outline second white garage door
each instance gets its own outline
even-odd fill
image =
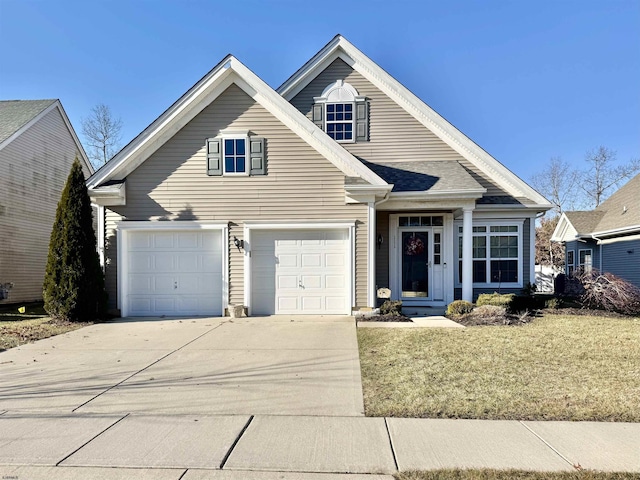
[[[252,265],[251,270],[252,314],[256,315],[283,314],[350,314],[349,240],[347,230],[295,230],[293,231],[256,231],[251,234],[251,245]]]

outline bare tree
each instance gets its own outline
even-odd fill
[[[548,219],[543,217],[539,220],[539,224],[536,228],[535,233],[535,261],[536,265],[552,266],[561,269],[564,267],[565,249],[561,243],[551,242],[551,237],[558,223],[560,216],[555,216],[554,218]]]
[[[99,167],[108,161],[117,151],[120,145],[122,122],[120,118],[114,118],[109,107],[103,104],[98,104],[92,108],[89,116],[82,119],[82,132],[85,139],[85,143],[88,148],[88,155],[95,167]]]
[[[577,181],[579,174],[577,170],[573,168],[559,157],[552,157],[546,167],[540,172],[531,177],[531,183],[533,187],[553,204],[553,211],[556,215],[560,215],[566,209],[571,209],[575,207],[579,200]]]
[[[598,207],[608,196],[609,192],[612,187],[617,187],[625,180],[630,178],[636,173],[640,171],[640,159],[632,160],[628,163],[620,165],[616,165],[616,152],[600,145],[597,149],[588,152],[586,158],[589,168],[581,177],[580,186],[590,201],[593,206]]]

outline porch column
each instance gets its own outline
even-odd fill
[[[473,239],[472,226],[472,221],[473,207],[463,207],[463,238],[462,253],[463,257],[462,262],[462,299],[467,301],[472,302],[473,298],[473,271],[472,267],[473,263],[472,237]]]
[[[367,248],[368,265],[367,269],[368,273],[367,305],[372,308],[376,308],[376,300],[377,296],[376,291],[376,222],[376,213],[375,202],[369,202],[368,205],[368,250]]]

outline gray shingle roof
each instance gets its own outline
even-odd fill
[[[594,211],[604,213],[593,231],[599,232],[634,226],[640,226],[640,173],[630,180],[598,207]]]
[[[579,235],[593,232],[596,226],[602,217],[604,212],[592,211],[569,211],[565,213],[568,219],[576,230]]]
[[[390,184],[394,184],[393,192],[425,191],[436,192],[471,190],[478,190],[483,188],[458,162],[450,161],[422,161],[375,163],[363,161],[365,165]]]
[[[50,99],[46,100],[10,100],[0,101],[0,144],[12,135],[31,120],[56,101],[55,99]]]

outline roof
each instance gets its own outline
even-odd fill
[[[78,137],[61,103],[58,99],[47,99],[43,100],[8,100],[0,101],[0,149],[4,149],[15,139],[20,137],[22,133],[38,122],[53,110],[57,109],[68,131],[76,146],[80,161],[84,163],[89,172],[93,173],[95,170],[88,158]]]
[[[595,210],[604,213],[601,219],[598,223],[594,231],[599,232],[635,226],[640,227],[640,173],[630,180],[622,187],[613,194]]]
[[[46,100],[6,100],[0,101],[0,144],[6,140],[55,102],[55,99],[48,99]]]
[[[563,213],[552,235],[552,241],[570,241],[582,237],[598,238],[624,236],[640,232],[640,175],[639,173],[595,209],[591,211],[571,211]]]
[[[566,214],[567,219],[569,220],[579,235],[584,234],[588,234],[594,231],[602,217],[604,212],[594,211],[567,211]]]
[[[376,163],[362,162],[387,182],[394,185],[392,192],[427,191],[433,192],[472,191],[486,191],[458,162],[442,161],[418,161],[406,162],[394,162]]]
[[[99,187],[112,180],[122,180],[149,157],[176,133],[234,83],[344,173],[348,177],[359,177],[369,185],[390,187],[377,175],[320,129],[310,120],[276,92],[232,55],[228,55],[132,141],[86,181],[90,191]]]
[[[342,36],[337,34],[332,40],[276,90],[289,101],[293,98],[336,58],[340,58],[348,64],[458,153],[497,182],[514,198],[526,197],[529,201],[523,203],[540,211],[551,209],[551,203],[470,139],[365,55]]]

